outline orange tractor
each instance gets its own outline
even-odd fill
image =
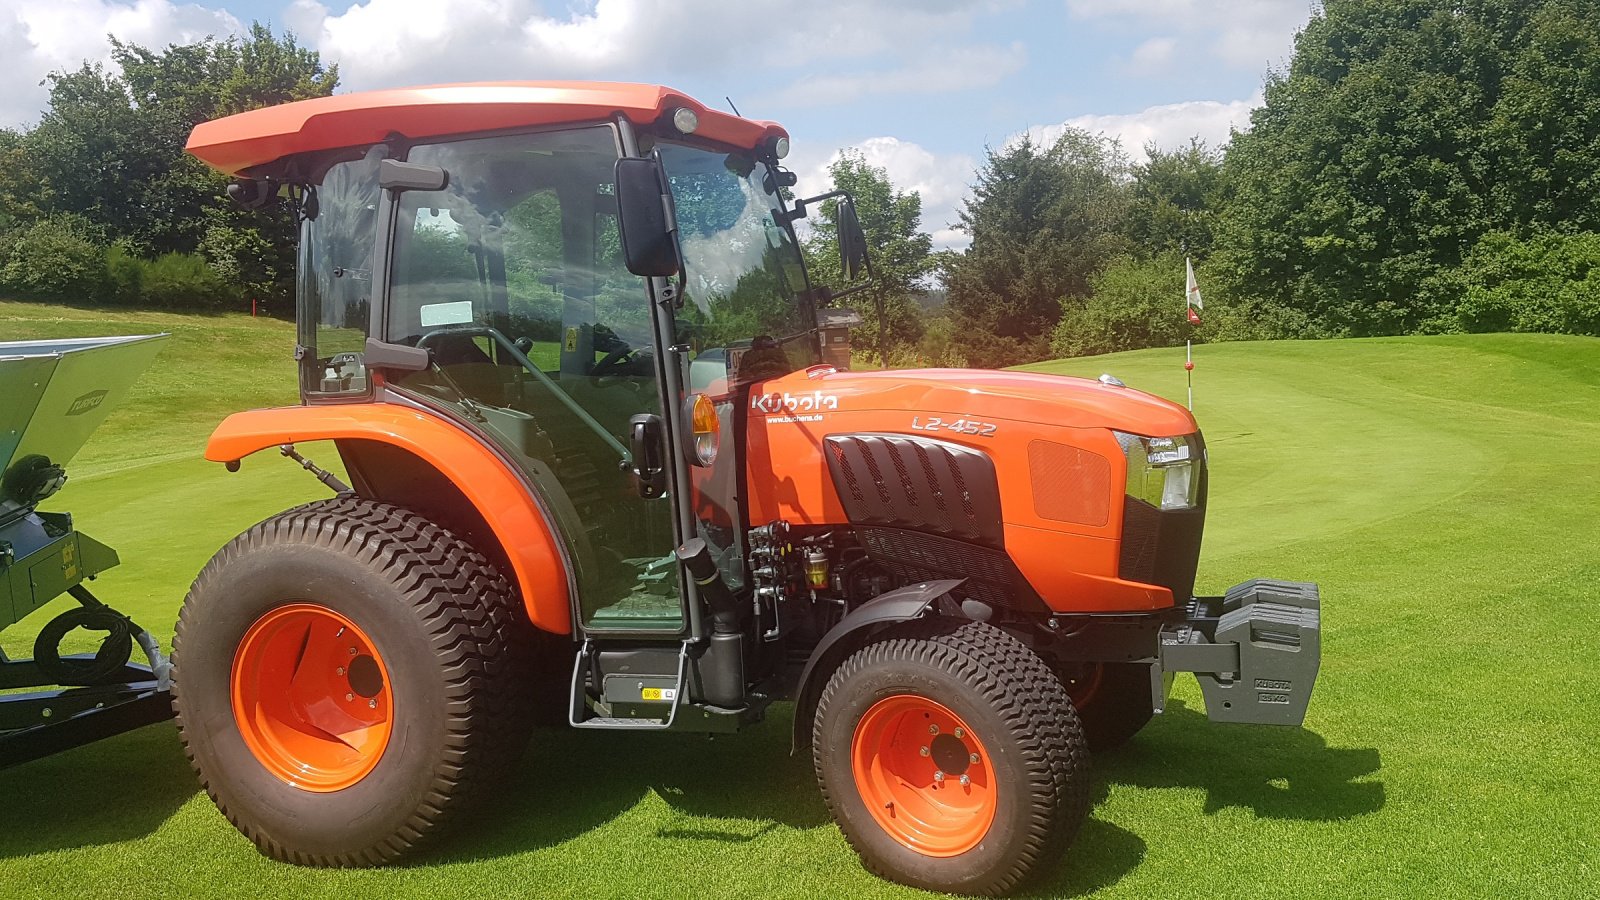
[[[730,732],[760,720],[773,701],[794,701],[794,747],[809,749],[825,803],[867,868],[895,881],[948,892],[1002,893],[1063,853],[1089,808],[1089,752],[1126,742],[1161,707],[1175,671],[1196,672],[1212,720],[1299,725],[1318,669],[1319,598],[1314,585],[1257,580],[1213,598],[1193,597],[1206,497],[1206,448],[1187,410],[1116,382],[965,369],[850,373],[822,363],[818,316],[871,275],[863,236],[847,194],[790,201],[784,129],[711,109],[667,87],[592,83],[496,83],[354,93],[248,112],[196,127],[188,150],[237,180],[228,192],[249,207],[285,202],[300,219],[297,358],[303,404],[230,416],[210,439],[206,457],[233,468],[257,450],[282,447],[338,494],[262,521],[221,550],[194,581],[175,638],[175,704],[187,752],[216,805],[266,854],[307,865],[381,865],[432,837],[518,757],[541,718],[592,730]],[[831,200],[847,284],[827,287],[808,278],[793,223]],[[350,484],[299,456],[297,443],[333,441]]]

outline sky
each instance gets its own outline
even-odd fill
[[[1295,33],[1310,18],[1312,0],[494,0],[49,0],[0,0],[0,127],[24,127],[36,121],[46,102],[45,75],[109,57],[107,34],[151,48],[233,33],[257,20],[293,34],[341,68],[341,91],[479,80],[582,79],[663,83],[713,106],[733,102],[744,116],[780,121],[791,133],[793,149],[786,163],[799,174],[801,193],[827,190],[826,164],[848,146],[887,170],[895,186],[922,194],[925,227],[940,248],[962,248],[968,240],[954,225],[985,152],[1027,134],[1048,141],[1066,124],[1117,137],[1136,161],[1147,142],[1174,148],[1196,135],[1215,147],[1248,123],[1268,70],[1286,65]]]

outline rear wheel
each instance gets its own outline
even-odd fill
[[[392,860],[430,838],[473,794],[483,794],[520,748],[527,731],[512,704],[520,662],[514,654],[528,643],[505,581],[480,554],[447,531],[404,509],[356,498],[341,498],[300,507],[266,520],[225,546],[200,573],[183,605],[174,643],[174,695],[182,741],[205,789],[230,821],[267,855],[307,865],[372,865]]]
[[[1059,672],[1079,717],[1090,751],[1097,753],[1114,749],[1125,744],[1152,720],[1154,714],[1150,665],[1118,663],[1081,663]]]
[[[1058,859],[1085,817],[1089,806],[1088,755],[1075,713],[1061,683],[1032,650],[1004,632],[987,624],[935,620],[909,623],[854,653],[835,671],[820,696],[813,728],[814,765],[824,798],[844,834],[869,870],[895,881],[930,890],[980,894],[1003,893],[1024,881],[1040,863]]]

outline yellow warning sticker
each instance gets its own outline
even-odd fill
[[[575,352],[577,349],[579,330],[577,326],[567,327],[565,334],[564,349],[569,352]]]
[[[642,701],[653,701],[670,702],[674,700],[676,692],[675,689],[652,688],[643,688],[641,691],[641,697]]]

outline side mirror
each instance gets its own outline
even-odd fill
[[[663,169],[656,159],[627,157],[618,159],[615,170],[615,192],[618,204],[619,235],[627,268],[635,275],[650,277],[670,277],[678,274],[681,268],[676,238],[675,212],[669,187]]]
[[[847,283],[855,282],[865,275],[870,275],[866,238],[855,211],[853,200],[848,194],[837,200],[836,218],[840,253],[841,271]]]
[[[379,165],[379,187],[386,190],[411,191],[441,191],[448,185],[449,179],[447,171],[441,167],[428,165],[403,162],[391,159],[382,159]]]

